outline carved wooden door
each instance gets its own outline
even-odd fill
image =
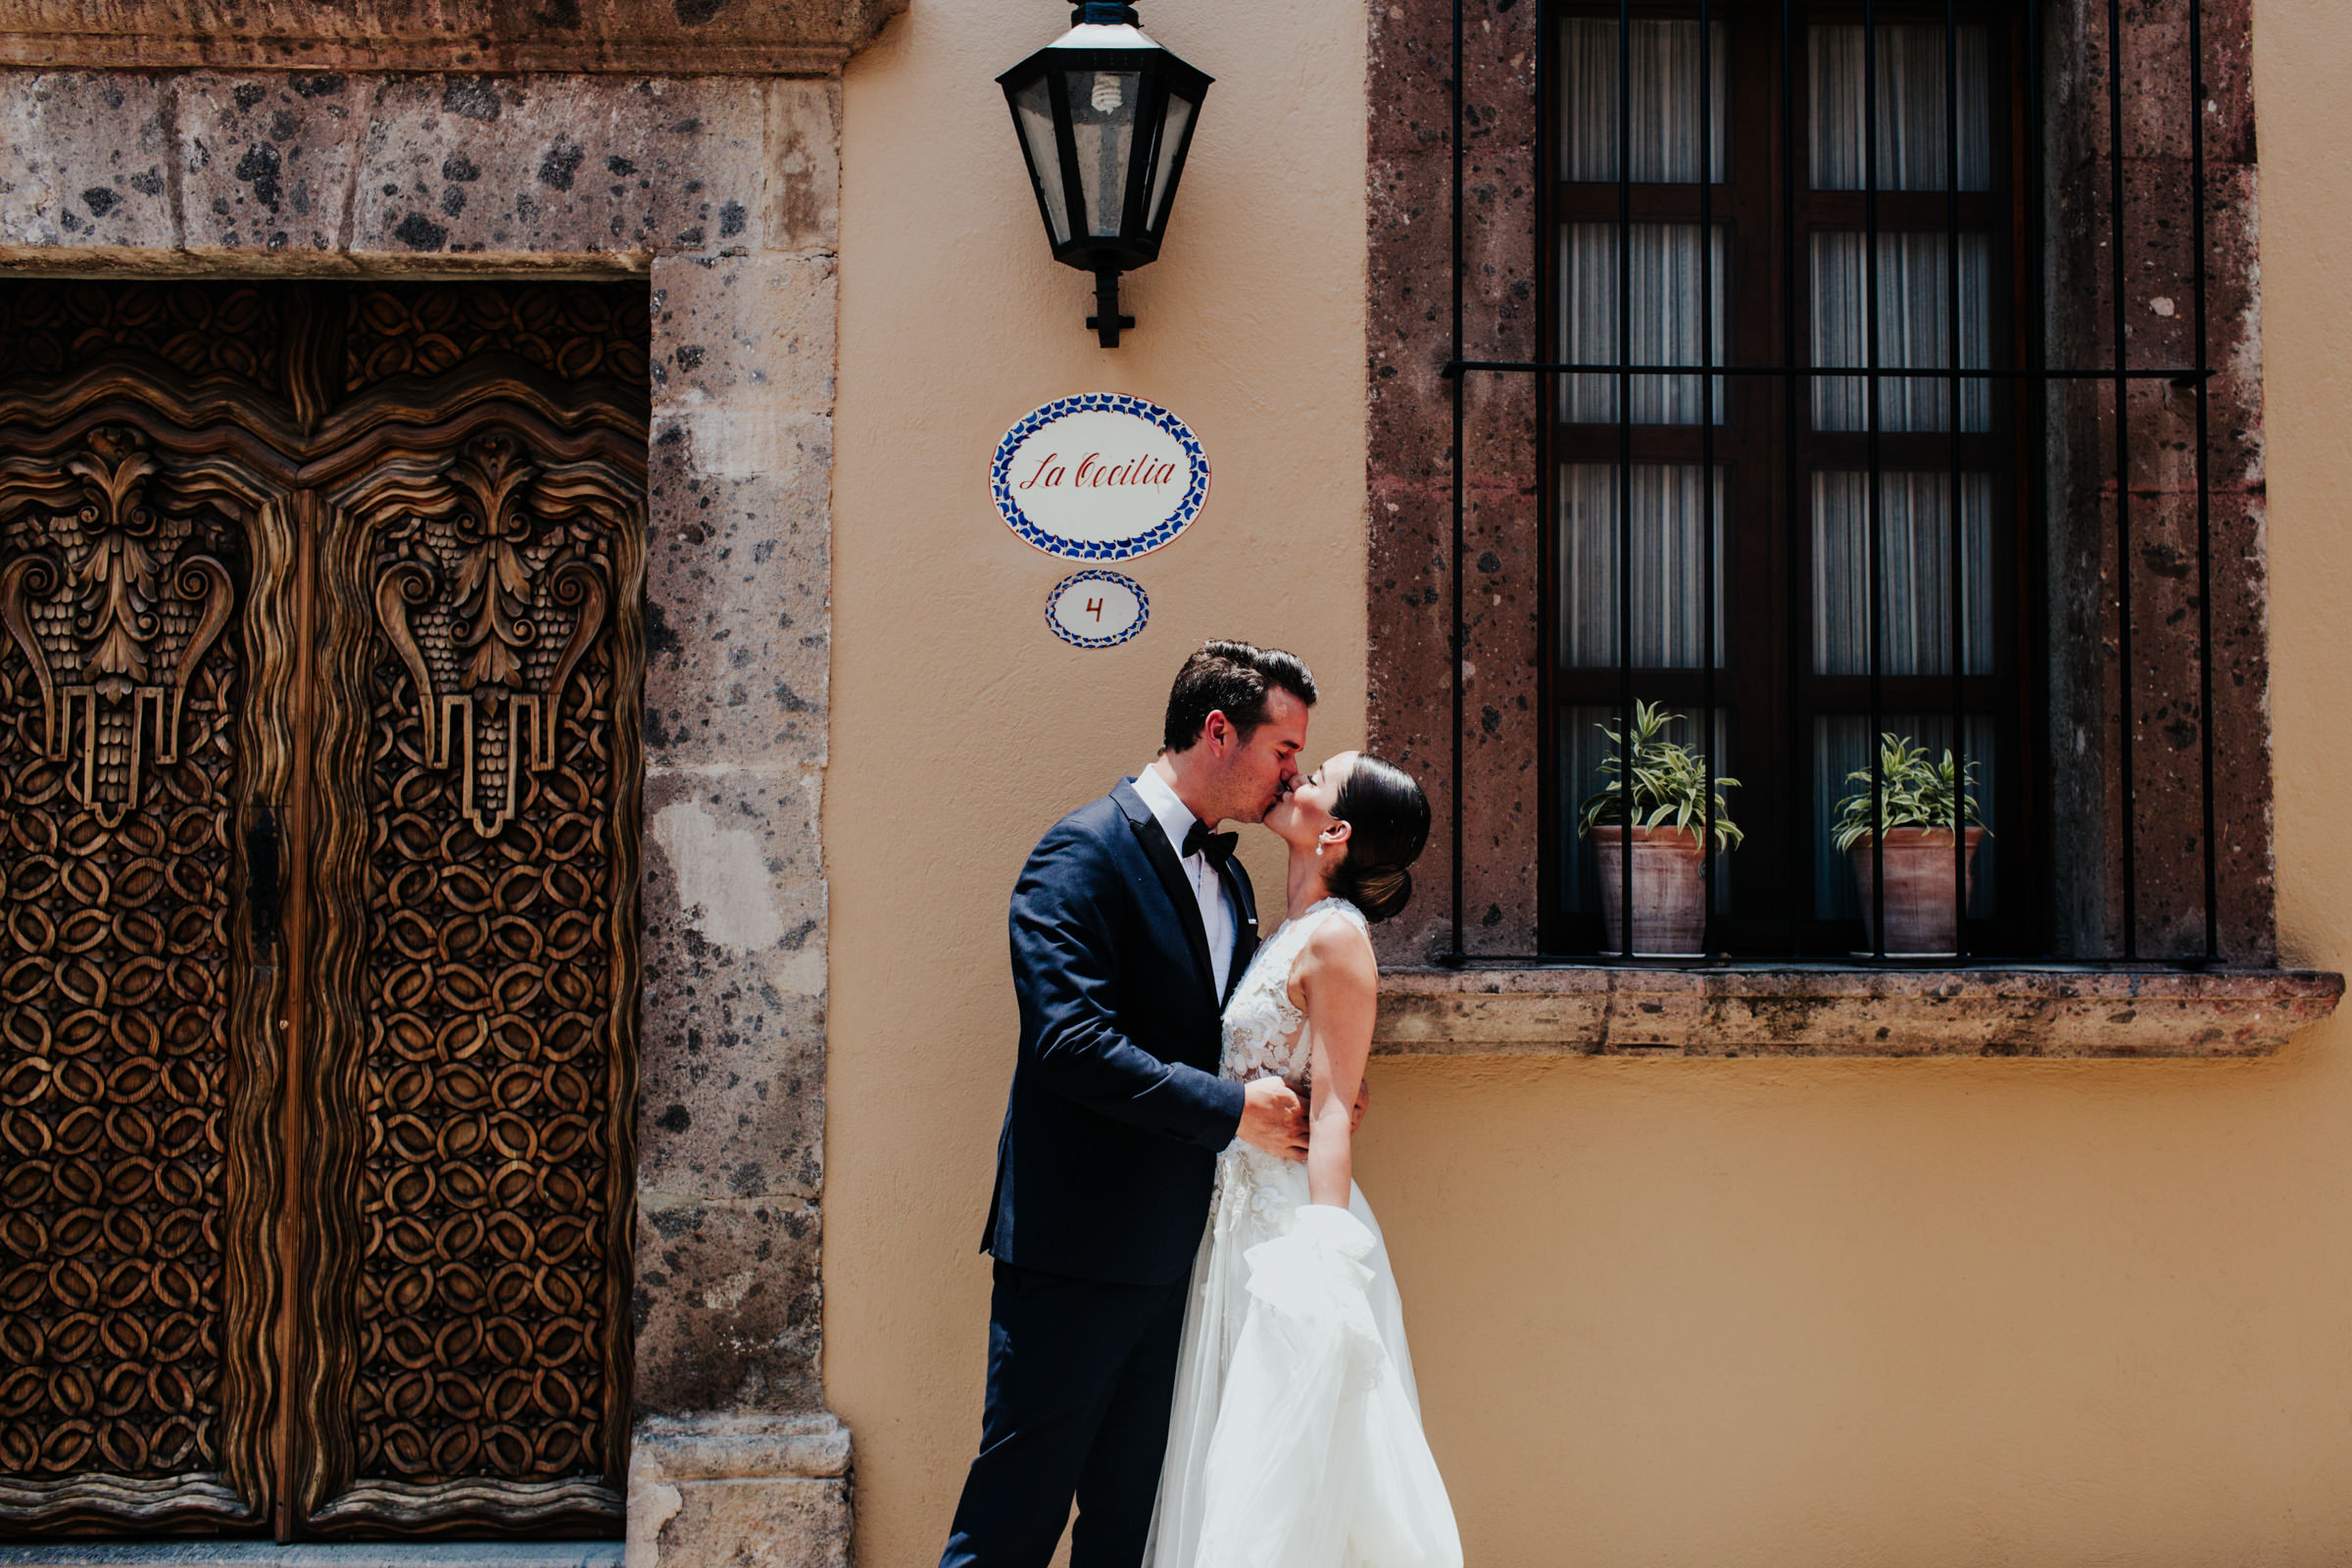
[[[609,1532],[617,1523],[629,1403],[627,1313],[647,390],[645,290],[594,285],[10,285],[0,286],[0,1531],[204,1530],[295,1536],[447,1531]]]

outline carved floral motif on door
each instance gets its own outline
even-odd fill
[[[302,1535],[608,1529],[617,1520],[629,1403],[627,1271],[636,990],[635,912],[646,389],[597,372],[642,362],[643,311],[569,286],[122,288],[0,284],[0,1531],[197,1529]],[[212,352],[185,322],[235,319],[268,354]],[[397,351],[403,323],[464,321],[466,339]]]

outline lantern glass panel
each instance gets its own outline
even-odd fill
[[[1085,212],[1091,236],[1116,237],[1121,234],[1128,176],[1134,146],[1142,75],[1131,72],[1074,72],[1067,76],[1072,125]]]
[[[1055,245],[1064,244],[1070,239],[1070,222],[1061,180],[1061,171],[1054,127],[1054,120],[1047,79],[1042,76],[1014,94],[1013,100],[1031,168],[1044,196]]]
[[[1169,95],[1152,175],[1151,207],[1147,222],[1148,231],[1158,232],[1171,189],[1170,177],[1177,152],[1182,147],[1190,121],[1197,107],[1195,102],[1171,91]]]

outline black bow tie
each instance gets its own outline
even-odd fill
[[[1204,855],[1212,868],[1222,867],[1231,856],[1238,842],[1238,833],[1212,833],[1200,820],[1195,820],[1185,837],[1180,852],[1186,858],[1197,853]]]

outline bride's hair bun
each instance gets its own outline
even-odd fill
[[[1343,859],[1327,881],[1330,894],[1351,901],[1371,922],[1387,919],[1403,908],[1412,895],[1410,866],[1424,848],[1431,825],[1431,809],[1418,783],[1399,767],[1369,754],[1359,754],[1337,791],[1331,815],[1351,826]]]
[[[1351,892],[1343,895],[1361,909],[1369,920],[1383,920],[1400,910],[1409,901],[1412,889],[1410,870],[1398,867],[1374,872],[1359,879]],[[1346,880],[1344,873],[1335,882]]]

